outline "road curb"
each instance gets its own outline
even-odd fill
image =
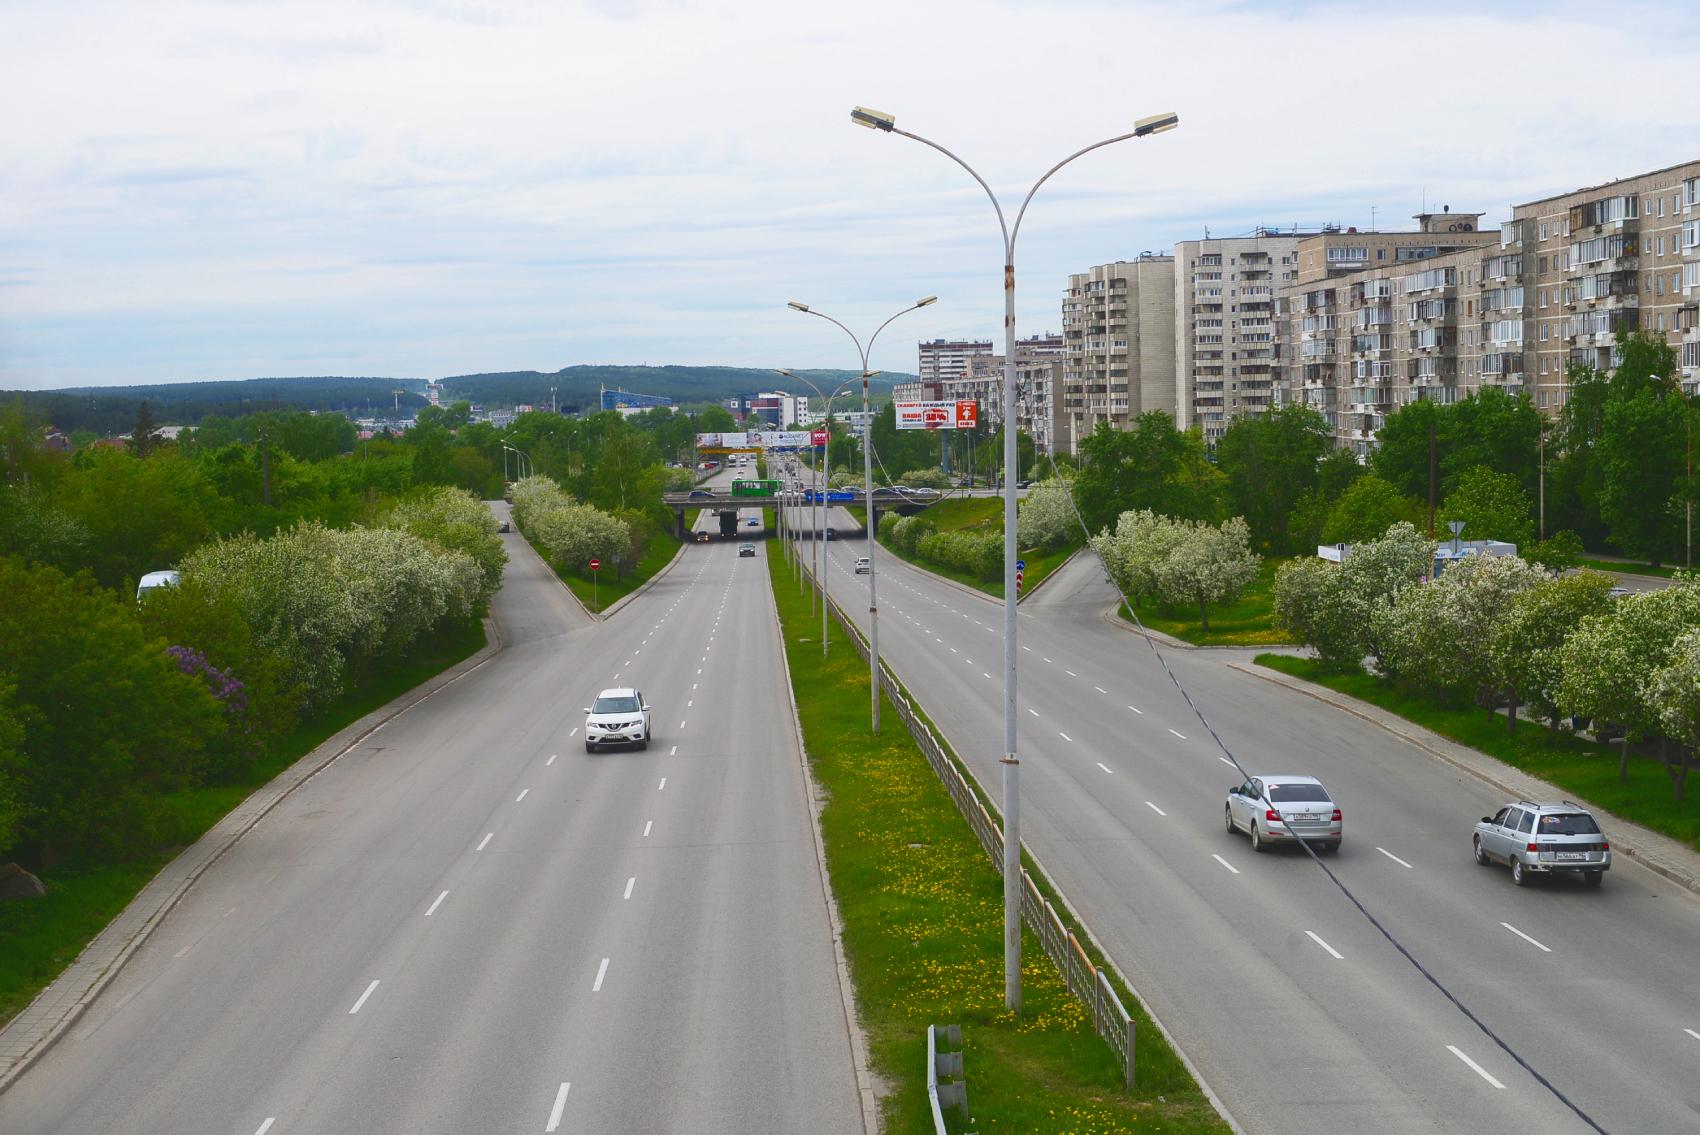
[[[674,556],[648,580],[631,592],[617,601],[602,612],[600,618],[606,621],[633,600],[642,595],[670,572],[683,556],[689,543],[682,541]]]
[[[1376,726],[1453,767],[1514,798],[1570,799],[1607,820],[1612,830],[1606,833],[1614,849],[1695,895],[1700,895],[1700,869],[1671,861],[1678,854],[1694,855],[1677,841],[1613,814],[1608,810],[1485,754],[1415,725],[1370,704],[1277,671],[1229,662],[1228,667],[1313,698]],[[1448,745],[1471,755],[1465,756],[1445,751]],[[1661,842],[1671,844],[1671,848],[1660,847]]]
[[[4,1092],[68,1032],[204,873],[284,799],[392,719],[483,665],[505,648],[499,625],[492,615],[483,619],[487,642],[479,651],[343,728],[243,800],[194,843],[162,867],[127,906],[80,952],[77,958],[0,1032],[0,1094]]]
[[[792,707],[792,721],[801,768],[809,791],[810,824],[816,856],[818,877],[827,906],[842,1005],[853,1054],[857,1092],[861,1105],[864,1135],[879,1135],[879,1097],[867,1052],[866,1037],[856,1013],[854,990],[843,948],[843,926],[832,888],[820,828],[820,816],[823,795],[810,766],[789,668],[789,659],[779,621],[771,574],[767,594],[773,619],[771,628],[778,645],[788,701]]]

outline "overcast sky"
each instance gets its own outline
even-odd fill
[[[874,106],[973,163],[1012,209],[1052,162],[1155,111],[1178,111],[1179,130],[1092,153],[1055,176],[1030,209],[1018,247],[1020,333],[1056,330],[1067,273],[1202,235],[1325,222],[1397,228],[1426,201],[1503,220],[1509,204],[1700,157],[1700,101],[1692,94],[1700,31],[1691,4],[1174,2],[889,3],[393,0],[318,3],[0,0],[0,388],[24,388],[315,374],[425,376],[596,363],[856,367],[852,343],[832,326],[785,308],[796,297],[864,331],[923,294],[941,301],[894,324],[875,347],[874,367],[914,371],[917,338],[1001,335],[1001,246],[991,206],[962,169],[918,143],[853,127],[851,106]]]

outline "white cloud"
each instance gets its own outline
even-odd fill
[[[227,377],[276,372],[435,374],[592,361],[842,366],[850,348],[783,307],[794,295],[868,328],[916,296],[937,292],[942,301],[887,331],[874,365],[913,370],[916,337],[998,333],[1000,252],[990,207],[960,168],[913,142],[853,128],[848,108],[872,104],[971,160],[1014,208],[1030,181],[1064,154],[1154,110],[1179,110],[1180,131],[1086,156],[1048,184],[1023,226],[1019,259],[1021,330],[1054,329],[1066,273],[1199,234],[1294,222],[1401,223],[1425,199],[1500,217],[1509,203],[1688,159],[1700,105],[1665,98],[1657,124],[1636,119],[1652,90],[1678,88],[1697,44],[1679,5],[1499,7],[1195,3],[866,3],[850,8],[772,3],[254,3],[158,2],[9,7],[0,48],[0,100],[30,111],[0,119],[0,386]]]

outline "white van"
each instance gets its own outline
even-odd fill
[[[139,603],[148,592],[159,588],[174,587],[180,584],[181,579],[180,572],[173,570],[164,570],[146,573],[138,583],[136,599]]]

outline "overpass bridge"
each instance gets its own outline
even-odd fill
[[[746,508],[800,507],[812,504],[802,494],[791,492],[766,496],[735,495],[727,490],[700,488],[687,492],[663,493],[663,503],[675,511],[675,536],[683,541],[688,531],[685,519],[686,512],[692,509],[704,509],[718,514],[733,513]],[[874,490],[869,525],[877,530],[878,519],[884,512],[893,511],[909,514],[916,512],[934,502],[938,497],[920,497],[912,490],[882,488]],[[867,503],[864,494],[857,491],[851,500],[828,500],[828,506]]]

